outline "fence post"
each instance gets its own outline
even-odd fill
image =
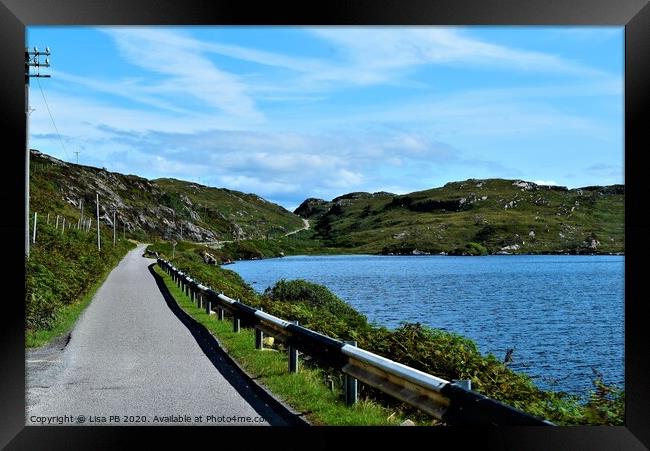
[[[358,381],[353,377],[345,373],[344,380],[344,384],[345,402],[347,406],[351,406],[357,403],[358,399]],[[347,341],[344,343],[357,347],[357,341]]]
[[[235,314],[233,314],[233,332],[238,333],[240,332],[240,326],[241,326],[240,322],[240,318]]]
[[[295,347],[291,346],[289,346],[289,372],[292,373],[298,373],[298,351]],[[292,321],[294,325],[299,325],[299,321]]]
[[[217,312],[217,316],[218,320],[223,321],[224,319],[224,309],[220,307],[218,307]]]
[[[255,328],[255,345],[256,349],[261,350],[263,349],[263,341],[264,335],[261,329],[257,328]],[[261,312],[264,309],[260,309]]]
[[[35,212],[34,215],[33,232],[33,243],[35,243],[36,237],[37,218],[37,212]]]
[[[206,313],[209,317],[210,314],[211,308],[211,302],[209,298],[207,298],[205,302],[205,309]]]

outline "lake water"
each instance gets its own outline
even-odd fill
[[[606,382],[624,386],[624,256],[487,256],[483,257],[346,255],[342,256],[295,256],[282,258],[239,262],[226,268],[237,272],[259,292],[281,279],[303,279],[324,285],[365,315],[372,322],[394,328],[404,321],[417,322],[463,335],[474,340],[482,353],[491,353],[502,360],[508,348],[514,348],[512,368],[532,375],[539,386],[583,395],[592,387],[593,367],[603,373]]]

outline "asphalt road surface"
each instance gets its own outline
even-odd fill
[[[287,423],[282,415],[252,390],[248,383],[224,358],[206,353],[195,337],[169,306],[149,268],[155,260],[142,257],[145,246],[141,245],[130,252],[111,273],[77,323],[70,337],[44,348],[28,351],[26,355],[27,387],[26,424],[67,425],[241,425],[282,425]]]

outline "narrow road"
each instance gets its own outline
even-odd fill
[[[200,244],[217,249],[221,249],[225,243],[229,243],[236,242],[233,240],[226,240],[224,241],[218,241],[204,242],[200,243]],[[284,237],[290,236],[304,230],[309,230],[310,226],[309,220],[302,218],[303,223],[303,227],[284,234]]]
[[[27,425],[39,424],[46,417],[69,415],[72,421],[65,424],[108,425],[228,425],[287,424],[280,416],[260,397],[225,359],[206,355],[190,331],[169,307],[149,267],[155,260],[142,257],[145,246],[141,245],[129,253],[111,273],[77,323],[68,342],[27,352]],[[146,422],[135,423],[144,417]],[[225,417],[240,417],[235,420]]]
[[[284,235],[285,236],[289,236],[297,233],[304,230],[308,230],[310,227],[309,220],[303,218],[302,220],[304,225],[302,228],[295,230]]]

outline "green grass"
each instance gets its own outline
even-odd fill
[[[91,302],[95,294],[104,282],[114,268],[110,268],[101,276],[99,280],[92,285],[84,296],[75,303],[62,307],[59,312],[50,329],[27,330],[25,338],[25,344],[27,348],[31,348],[43,346],[60,337],[66,334],[72,330],[77,320],[81,314]]]
[[[297,410],[305,413],[311,424],[330,425],[395,425],[404,420],[402,416],[371,401],[361,401],[353,407],[347,407],[344,403],[340,386],[331,391],[325,383],[325,372],[317,368],[306,368],[302,360],[298,374],[288,374],[288,354],[282,350],[273,349],[257,350],[254,345],[254,330],[242,328],[239,333],[232,332],[232,324],[229,320],[221,321],[217,320],[214,315],[208,316],[203,309],[197,308],[191,301],[172,281],[166,273],[156,266],[156,272],[161,276],[173,296],[184,310],[198,322],[206,327],[218,340],[225,350],[239,363],[241,367],[259,383],[263,384],[273,393]]]

